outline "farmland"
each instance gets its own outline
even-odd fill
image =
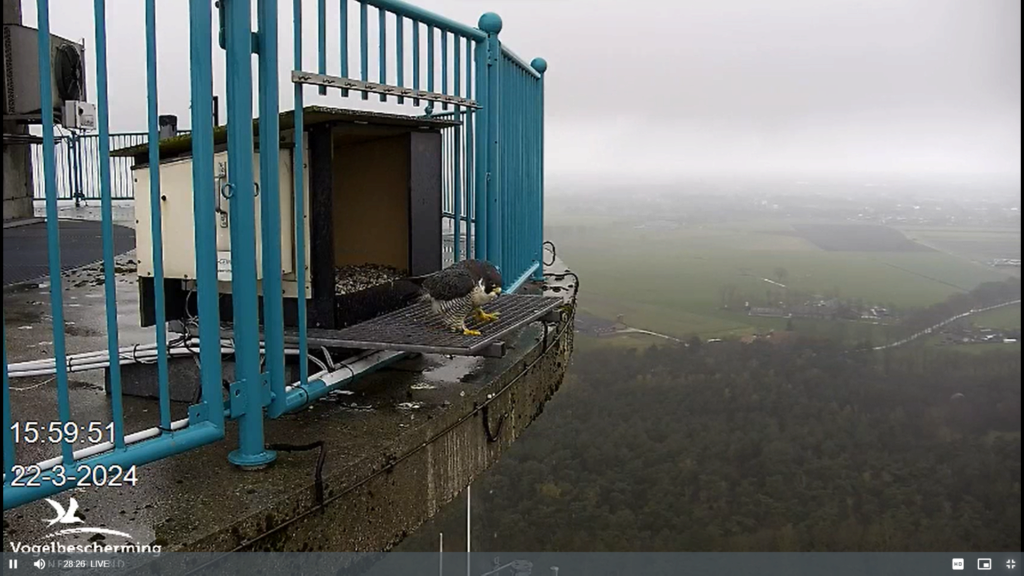
[[[976,326],[995,329],[1003,329],[1005,330],[1021,328],[1021,307],[1018,305],[989,311],[975,315],[971,319]]]
[[[695,333],[707,337],[743,334],[762,329],[782,329],[787,324],[785,319],[750,317],[740,309],[722,310],[722,287],[730,286],[749,299],[765,300],[786,289],[876,303],[897,308],[922,307],[941,302],[954,293],[969,290],[980,283],[1005,278],[1005,273],[985,267],[965,257],[930,248],[905,250],[916,243],[897,231],[885,232],[886,242],[900,251],[883,251],[877,240],[868,239],[871,249],[854,245],[864,231],[844,232],[829,240],[827,231],[839,227],[820,223],[791,223],[781,219],[756,219],[701,225],[643,227],[644,223],[623,218],[567,216],[563,219],[549,214],[547,236],[557,244],[560,255],[581,275],[581,307],[591,315],[612,320],[621,314],[626,324],[682,338]],[[841,334],[844,338],[882,340],[884,327],[865,323],[843,323],[799,319],[795,323],[800,331]],[[958,238],[971,240],[971,231],[962,231]],[[839,247],[831,251],[820,248],[821,243]],[[811,232],[816,236],[814,243],[803,237]],[[785,278],[777,278],[780,270],[785,271]]]
[[[910,228],[902,230],[913,240],[955,256],[983,265],[994,259],[1021,259],[1021,238],[1019,229],[1000,228],[982,229],[936,228]],[[1020,268],[998,268],[999,272],[1006,275],[1020,276]]]
[[[795,224],[793,229],[804,238],[822,250],[840,252],[913,252],[932,251],[933,249],[908,239],[902,232],[886,226],[861,224]]]

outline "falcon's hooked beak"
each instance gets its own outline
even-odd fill
[[[495,295],[500,295],[502,292],[502,288],[500,287],[496,287],[493,291]]]

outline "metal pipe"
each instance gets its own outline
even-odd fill
[[[481,114],[474,114],[475,124],[474,170],[475,182],[475,203],[476,217],[475,228],[474,257],[478,259],[486,259],[488,255],[487,231],[489,227],[489,216],[487,198],[488,181],[490,176],[488,168],[489,138],[488,133],[491,104],[488,100],[488,45],[486,41],[475,43],[474,63],[476,68],[475,99],[484,109]]]
[[[534,261],[515,281],[508,286],[504,291],[509,293],[513,293],[521,287],[530,276],[534,274],[537,268],[540,267],[540,263]]]
[[[476,179],[474,170],[475,152],[474,140],[475,136],[474,127],[475,110],[469,110],[465,118],[466,178],[466,202],[467,206],[466,249],[466,257],[476,257],[476,241],[474,236],[476,225],[476,203],[475,199]],[[466,40],[466,96],[472,98],[474,94],[473,89],[473,70],[474,66],[473,51],[476,42]],[[470,245],[472,241],[472,251]]]
[[[504,219],[501,203],[503,192],[501,188],[502,177],[500,137],[501,125],[501,93],[502,87],[500,83],[501,57],[500,43],[498,36],[502,28],[501,18],[495,13],[487,13],[480,17],[479,27],[488,34],[486,45],[486,62],[487,92],[477,96],[486,103],[487,128],[486,141],[487,154],[486,171],[488,175],[486,188],[487,224],[485,231],[487,239],[486,258],[507,275],[509,271],[504,268],[502,238]]]
[[[50,277],[50,292],[54,351],[57,356],[62,357],[66,354],[65,329],[59,238],[57,200],[56,169],[54,150],[54,118],[52,106],[44,105],[41,113],[42,117],[44,178],[46,194],[46,218],[48,265]],[[50,70],[51,49],[48,0],[37,0],[38,40],[38,70]],[[58,416],[64,426],[70,421],[70,410],[67,371],[58,366],[57,375],[57,394]],[[40,102],[52,102],[52,86],[49,75],[40,74]],[[72,457],[72,445],[65,440],[61,446],[64,461],[70,464]]]
[[[295,214],[296,276],[298,286],[297,307],[300,359],[300,383],[308,382],[307,337],[306,266],[306,235],[304,155],[305,151],[303,97],[303,84],[294,82],[294,124],[293,135],[294,143],[293,162]],[[302,70],[302,0],[293,0],[293,53],[295,69]]]
[[[355,362],[349,363],[343,363],[343,367],[330,373],[324,374],[318,379],[312,380],[305,384],[298,384],[289,389],[285,398],[286,412],[291,412],[305,407],[351,381],[385,367],[405,357],[407,353],[390,351],[379,351],[365,355]]]
[[[447,95],[448,91],[448,33],[444,29],[440,30],[441,40],[441,58],[442,64],[441,87],[441,93]],[[448,105],[446,102],[442,104],[442,109],[447,111]]]
[[[405,51],[404,46],[404,18],[400,15],[396,15],[396,74],[397,78],[396,85],[401,88],[405,86],[404,55]],[[405,99],[404,96],[398,96],[397,101],[398,104],[404,104]]]
[[[378,72],[378,80],[381,85],[387,85],[387,35],[386,31],[387,27],[386,16],[386,12],[382,10],[378,10],[378,31],[379,41]],[[379,98],[380,102],[387,102],[387,94],[380,93]]]
[[[98,112],[99,150],[100,160],[99,164],[102,223],[102,249],[104,265],[104,290],[105,296],[108,355],[114,356],[119,349],[114,254],[110,161],[110,150],[107,55],[106,44],[105,0],[94,0],[94,23],[96,43],[97,106]],[[120,366],[112,366],[109,376],[112,418],[114,425],[115,445],[119,448],[124,448],[124,418]]]
[[[212,23],[208,0],[189,0],[190,34],[189,40],[191,85],[191,110],[192,174],[194,183],[212,182],[214,177],[213,157],[214,153],[213,131],[214,115],[212,61],[212,40],[209,33]],[[205,320],[200,326],[200,377],[204,406],[211,407],[210,399],[220,399],[222,391],[222,372],[219,340],[219,297],[217,277],[216,224],[211,214],[204,210],[194,210],[194,238],[196,250],[197,294],[198,313]],[[193,186],[193,201],[195,206],[214,206],[214,198],[220,194],[210,186]],[[206,409],[204,419],[224,434],[224,417],[222,411],[214,405],[213,409]]]
[[[146,0],[145,7],[146,29],[146,68],[149,129],[148,135],[150,194],[150,217],[152,245],[155,324],[157,345],[159,349],[166,349],[167,337],[163,256],[162,207],[160,175],[159,126],[157,76],[156,20],[155,0]],[[168,365],[166,357],[157,357],[158,370],[159,410],[161,425],[165,428],[169,427],[171,421]]]
[[[435,28],[431,25],[427,24],[427,92],[434,92],[435,78],[436,74],[435,69]]]
[[[276,453],[266,450],[264,434],[263,391],[264,385],[260,370],[256,251],[253,158],[254,143],[252,119],[252,66],[251,3],[228,1],[226,13],[228,112],[228,153],[229,175],[234,191],[230,199],[231,223],[231,283],[236,353],[235,376],[243,396],[244,412],[239,418],[239,448],[229,454],[229,462],[244,468],[257,468],[267,465],[276,458]]]
[[[544,118],[544,78],[548,65],[545,59],[537,57],[531,63],[531,67],[540,74],[536,96],[537,114],[535,122],[537,134],[538,186],[537,197],[538,205],[535,217],[536,235],[534,241],[537,252],[537,260],[540,264],[535,275],[535,280],[543,280],[543,253],[544,231]]]
[[[360,79],[364,82],[368,82],[368,11],[366,3],[360,3],[360,63],[361,69]],[[297,36],[296,43],[301,44],[301,30],[296,31]],[[367,100],[370,94],[364,91],[362,94],[362,99]],[[296,69],[301,70],[301,66],[297,66]]]
[[[326,0],[318,0],[318,70],[320,74],[327,74],[327,55],[326,36],[327,32],[326,21],[327,17]],[[319,95],[327,95],[327,86],[319,86]],[[278,105],[275,100],[274,105]],[[342,0],[343,3],[348,0]]]
[[[272,418],[282,413],[285,381],[283,300],[281,227],[280,216],[280,182],[279,173],[280,145],[278,69],[278,0],[257,0],[257,15],[261,49],[258,58],[259,86],[260,196],[262,246],[264,329],[267,351],[265,355],[272,400],[269,411]]]
[[[348,31],[348,0],[342,0],[339,2],[340,46],[340,57],[341,65],[340,74],[342,78],[349,78]],[[342,89],[342,96],[346,98],[350,92],[346,89]]]
[[[417,20],[412,20],[412,39],[413,47],[412,58],[413,74],[412,85],[414,90],[419,91],[421,80],[420,63],[421,58],[420,51],[420,31],[421,25]],[[413,105],[418,107],[420,103],[419,98],[413,98]]]

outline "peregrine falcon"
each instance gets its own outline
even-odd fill
[[[500,273],[491,263],[481,260],[470,259],[458,262],[441,271],[428,275],[409,279],[420,284],[425,292],[421,298],[429,301],[434,312],[450,330],[472,336],[480,336],[480,331],[467,329],[464,321],[471,312],[477,321],[488,322],[498,320],[498,312],[490,314],[483,312],[482,306],[494,300],[501,292],[502,279]]]

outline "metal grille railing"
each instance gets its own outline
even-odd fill
[[[61,200],[99,200],[101,196],[100,162],[102,157],[99,134],[89,134],[70,133],[55,138],[54,153],[57,198]],[[115,200],[130,200],[135,197],[131,170],[134,161],[127,157],[109,157],[111,197]],[[31,154],[34,200],[41,201],[46,199],[46,185],[44,169],[43,144],[31,144]],[[115,150],[145,144],[148,140],[148,134],[142,131],[110,134],[107,150]],[[187,130],[178,134],[188,134]]]
[[[381,102],[424,107],[424,115],[448,115],[461,123],[445,131],[444,200],[445,230],[451,239],[445,256],[453,261],[468,257],[485,258],[498,266],[510,290],[531,277],[541,279],[543,167],[543,76],[547,63],[538,58],[527,64],[502,45],[498,37],[503,23],[495,13],[484,14],[476,27],[467,26],[399,0],[329,0],[338,4],[340,52],[328,53],[328,0],[317,0],[317,72],[303,71],[299,44],[292,77],[300,101],[302,85],[316,85],[321,96],[337,89],[344,96],[369,100],[372,94]],[[295,35],[301,32],[301,2],[295,1],[297,13]]]
[[[309,374],[306,298],[297,299],[297,348],[286,349],[282,297],[259,298],[257,271],[262,271],[262,294],[283,294],[281,224],[278,218],[265,218],[256,226],[256,201],[263,215],[279,212],[278,146],[264,147],[254,170],[253,89],[258,86],[259,134],[265,141],[280,142],[278,67],[278,0],[219,2],[220,47],[226,51],[228,159],[231,171],[215,190],[213,104],[213,14],[208,0],[188,0],[193,206],[217,206],[218,194],[228,203],[231,220],[230,263],[233,340],[221,340],[218,280],[217,221],[212,211],[194,210],[195,270],[194,295],[201,321],[185,341],[169,342],[165,310],[157,77],[156,0],[145,0],[147,133],[109,134],[106,0],[93,0],[96,66],[97,135],[58,135],[52,108],[42,110],[42,143],[32,150],[37,199],[45,202],[53,359],[30,363],[54,374],[58,427],[73,428],[64,309],[64,280],[61,275],[59,201],[78,198],[100,200],[110,414],[88,416],[110,430],[109,439],[81,448],[70,437],[58,435],[59,456],[26,465],[15,433],[9,378],[25,374],[25,365],[9,369],[5,320],[3,385],[4,463],[3,506],[7,509],[75,487],[91,470],[128,469],[224,439],[227,419],[238,423],[238,446],[228,459],[241,467],[259,467],[276,459],[264,440],[264,422],[311,403],[358,374],[399,356],[391,352],[372,353],[338,370]],[[526,64],[500,45],[501,18],[489,12],[474,29],[398,0],[331,0],[339,3],[341,47],[336,59],[327,55],[327,0],[318,0],[318,72],[303,71],[302,0],[293,0],[293,105],[295,126],[303,126],[304,85],[317,84],[322,95],[330,88],[401,105],[424,106],[423,114],[451,114],[459,124],[445,131],[443,205],[453,261],[472,256],[489,259],[501,268],[509,292],[541,270],[543,171],[543,59]],[[111,148],[148,143],[149,189],[137,191],[149,198],[155,343],[144,348],[147,361],[157,364],[158,426],[139,430],[127,430],[123,405],[114,254],[113,201],[134,197],[130,159],[111,159]],[[198,358],[201,396],[189,406],[187,418],[171,419],[168,361],[183,346]],[[294,271],[306,270],[306,211],[303,138],[294,138]],[[49,0],[37,0],[39,70],[51,69]],[[299,381],[286,385],[284,355],[299,355]],[[234,356],[234,382],[222,388],[222,353]],[[41,101],[52,102],[50,74],[40,74]],[[307,293],[306,275],[296,273],[296,293]],[[358,31],[358,50],[349,51],[350,28]],[[358,58],[358,79],[350,77],[348,60]],[[376,54],[371,54],[370,28],[376,22]],[[327,75],[328,62],[337,64],[340,76]],[[257,260],[255,235],[261,234],[262,256]],[[258,80],[254,82],[252,60],[256,54]],[[371,81],[370,61],[376,64],[376,82]],[[254,7],[258,32],[251,31]],[[257,169],[262,187],[254,187]],[[357,16],[347,10],[355,1]]]

